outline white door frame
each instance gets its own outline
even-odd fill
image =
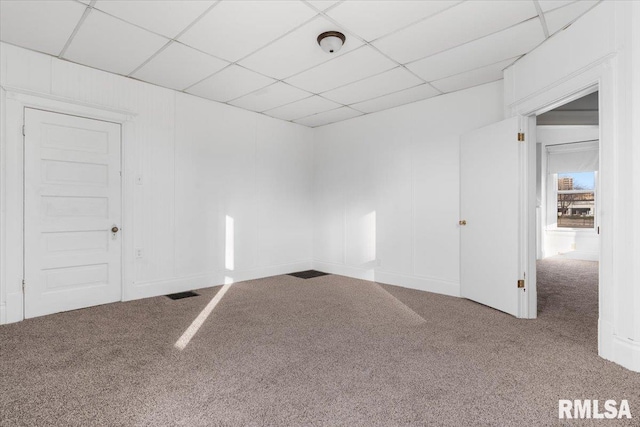
[[[588,67],[507,107],[506,116],[518,114],[529,118],[525,121],[527,142],[525,183],[526,193],[526,207],[522,222],[522,226],[527,235],[524,251],[526,255],[525,273],[528,290],[521,305],[521,318],[536,318],[537,312],[536,274],[536,223],[535,219],[536,199],[535,181],[536,173],[535,142],[535,116],[543,113],[597,90],[599,91],[599,139],[601,180],[598,205],[596,215],[600,218],[601,234],[599,274],[599,310],[598,337],[599,355],[607,357],[602,353],[611,354],[604,346],[611,342],[613,322],[611,300],[603,297],[613,292],[613,265],[611,256],[613,245],[613,215],[602,215],[602,206],[613,206],[614,189],[612,180],[614,168],[615,130],[614,125],[615,71],[616,55],[609,55]]]
[[[133,121],[135,114],[127,111],[107,108],[102,106],[79,102],[52,95],[5,87],[2,94],[5,102],[5,121],[1,156],[0,160],[1,174],[0,191],[4,196],[0,201],[0,233],[3,237],[0,252],[0,295],[4,297],[5,303],[4,307],[0,307],[0,324],[20,321],[24,319],[24,296],[22,286],[24,262],[24,242],[23,238],[24,216],[23,208],[24,198],[23,191],[24,187],[23,128],[25,108],[30,108],[116,123],[121,125],[121,168],[122,172],[121,189],[122,214],[121,289],[122,300],[127,300],[127,284],[133,283],[133,235],[132,231],[133,219],[133,180],[128,178],[133,176],[134,164],[130,159],[135,151],[134,126]]]

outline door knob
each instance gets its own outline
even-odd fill
[[[464,226],[467,224],[466,220],[460,220],[459,223],[459,225]]]
[[[120,230],[119,229],[117,226],[113,226],[111,230],[113,234],[114,233],[116,233]]]

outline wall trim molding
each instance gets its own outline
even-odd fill
[[[342,264],[313,260],[313,269],[321,271],[326,273],[345,276],[368,281],[375,281],[375,273],[373,269],[369,269]]]
[[[38,92],[12,86],[2,85],[0,87],[7,92],[7,99],[15,99],[24,103],[46,107],[50,105],[54,108],[60,108],[62,102],[66,106],[64,114],[71,114],[79,108],[79,113],[85,114],[89,111],[97,116],[96,118],[108,121],[111,116],[120,123],[125,121],[132,120],[137,114],[127,110],[118,109],[98,104],[94,104],[81,101],[66,97],[44,92]]]
[[[640,343],[627,338],[621,337],[615,334],[612,324],[601,318],[599,320],[599,355],[605,359],[636,372],[640,372]]]
[[[128,301],[164,295],[174,293],[216,286],[223,283],[216,282],[217,275],[214,273],[200,275],[174,278],[144,282],[135,282],[130,286],[125,288],[125,295],[123,295],[123,301]]]
[[[613,354],[614,356],[613,361],[630,370],[640,373],[640,342],[636,342],[629,339],[621,337],[617,335],[613,335]]]
[[[312,268],[312,262],[310,260],[271,266],[266,266],[254,269],[224,272],[216,271],[207,272],[203,274],[134,283],[126,289],[123,301],[127,301],[145,298],[160,296],[168,294],[223,285],[227,283],[235,283],[243,281],[252,280],[300,271],[308,270]]]
[[[559,79],[531,93],[520,99],[515,100],[506,105],[507,111],[511,114],[519,114],[525,116],[529,115],[533,113],[542,114],[567,103],[593,92],[590,89],[594,84],[590,81],[580,88],[573,91],[572,96],[563,96],[562,86],[573,83],[587,76],[587,80],[590,80],[588,76],[595,70],[597,71],[600,67],[607,67],[609,60],[616,57],[617,52],[612,52],[582,67]],[[557,97],[542,108],[538,103],[537,98],[543,97],[556,92],[557,89],[560,93]],[[506,69],[511,71],[514,65],[512,65]]]
[[[310,260],[305,260],[296,262],[269,266],[263,266],[255,269],[241,270],[225,273],[224,276],[229,276],[233,279],[233,283],[241,281],[253,280],[263,278],[287,274],[295,272],[309,270],[313,268],[313,262]]]
[[[18,322],[24,320],[23,315],[23,307],[22,292],[7,292],[6,298],[6,302],[3,307],[0,308],[3,312],[0,316],[0,324],[5,324]]]
[[[376,271],[375,278],[377,282],[413,289],[456,297],[460,297],[460,283],[433,278],[417,276],[411,276],[381,271]]]
[[[318,261],[313,261],[313,268],[317,270],[332,274],[341,275],[358,279],[397,286],[456,297],[460,297],[460,286],[459,282],[448,281],[435,278],[412,275],[408,275],[374,269],[357,267],[342,264]]]

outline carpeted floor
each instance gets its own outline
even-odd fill
[[[183,351],[173,346],[221,287],[201,290],[201,296],[173,301],[164,297],[108,305],[43,317],[0,327],[0,424],[81,426],[102,425],[199,426],[282,425],[379,426],[414,425],[486,426],[491,425],[558,425],[557,412],[558,399],[629,399],[634,423],[640,418],[640,375],[597,357],[597,263],[572,260],[550,260],[539,263],[540,314],[536,321],[520,320],[470,301],[331,275],[305,280],[287,275],[233,284]]]

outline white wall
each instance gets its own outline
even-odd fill
[[[640,223],[637,218],[640,211],[640,134],[640,28],[640,2],[604,1],[568,28],[554,36],[505,71],[505,110],[508,115],[534,113],[544,105],[553,106],[569,95],[594,85],[599,86],[600,122],[600,197],[602,209],[600,213],[601,237],[599,347],[599,355],[640,372],[640,261]]]
[[[21,124],[18,117],[6,117],[7,94],[15,89],[63,100],[71,104],[84,104],[109,110],[125,111],[133,116],[124,133],[125,180],[133,197],[133,206],[125,204],[133,220],[133,226],[122,231],[133,235],[125,264],[131,263],[133,269],[124,286],[124,299],[132,299],[223,283],[226,277],[239,280],[311,268],[312,149],[313,133],[311,129],[71,63],[1,43],[0,72],[2,89],[1,200],[2,240],[0,294],[1,322],[21,319],[21,277],[6,270],[18,253],[6,249],[21,246],[21,242],[8,241],[6,231],[17,226],[15,218],[5,215],[7,206],[17,207],[20,192],[6,189],[7,178],[11,182],[15,174],[13,148],[6,152],[7,133],[16,132]],[[225,216],[234,217],[234,271],[225,269]],[[143,249],[143,258],[133,257],[135,248]],[[139,177],[141,185],[134,183]]]
[[[315,205],[314,260],[316,268],[331,272],[452,295],[459,295],[459,135],[502,119],[502,82],[497,82],[319,128],[315,135]]]
[[[592,230],[568,229],[570,230],[555,229],[557,230],[545,230],[544,237],[544,258],[560,255],[567,258],[591,261],[599,261],[599,239],[597,233]]]

